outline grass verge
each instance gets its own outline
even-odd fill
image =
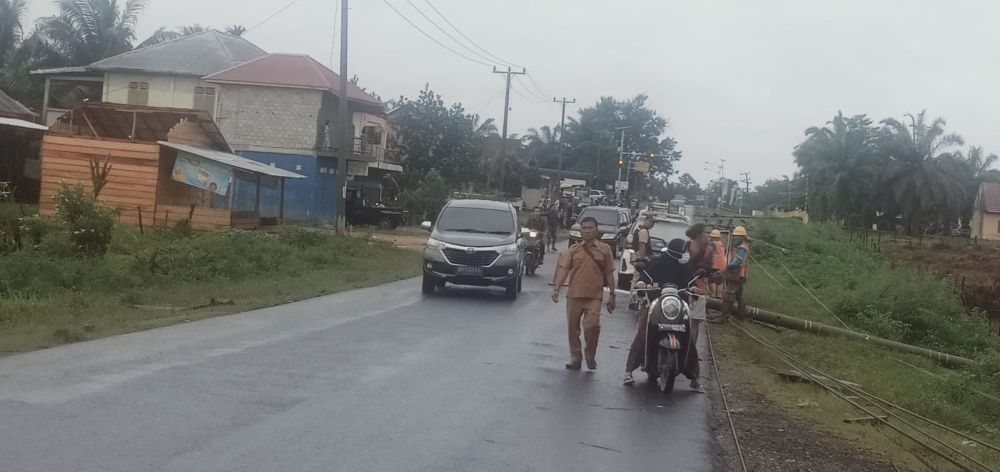
[[[345,238],[294,228],[272,233],[241,231],[202,233],[173,230],[146,231],[145,235],[132,228],[117,228],[110,252],[103,257],[68,257],[48,238],[39,246],[0,255],[0,354],[20,352],[264,307],[412,277],[420,273],[420,254],[366,238]]]
[[[756,325],[746,326],[756,334],[765,337],[806,362],[837,378],[861,384],[864,390],[927,417],[995,445],[1000,441],[1000,403],[975,392],[995,394],[1000,372],[996,367],[996,341],[986,334],[984,321],[976,314],[968,315],[961,307],[949,282],[900,268],[891,269],[886,261],[853,245],[831,228],[813,225],[782,225],[755,228],[766,241],[792,250],[787,254],[755,244],[756,258],[747,287],[747,303],[781,313],[836,325],[831,315],[804,292],[781,265],[787,268],[854,329],[940,350],[967,355],[981,361],[978,367],[966,370],[948,370],[924,358],[893,351],[859,341],[814,335],[791,330],[776,331]],[[782,383],[772,369],[789,369],[777,357],[730,325],[718,330],[721,348],[746,364],[741,370],[754,389],[784,408],[789,414],[816,422],[824,430],[850,441],[900,466],[904,470],[930,470],[922,461],[928,461],[940,470],[950,470],[954,467],[932,456],[889,428],[847,423],[842,420],[866,415],[813,385]],[[916,422],[941,440],[995,468],[1000,466],[1000,454],[923,424]]]

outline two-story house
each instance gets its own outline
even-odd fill
[[[339,76],[306,55],[270,54],[243,38],[211,30],[120,54],[86,66],[43,70],[32,72],[47,77],[42,117],[50,124],[68,109],[51,107],[55,102],[50,95],[64,92],[69,84],[82,84],[81,90],[92,90],[88,98],[92,101],[155,107],[204,110],[210,114],[235,152],[252,159],[307,176],[290,183],[286,191],[285,214],[287,219],[328,221],[336,216],[335,196],[341,184],[336,172],[338,153],[334,133],[337,117]],[[344,154],[348,160],[348,185],[376,200],[383,174],[403,171],[396,158],[386,151],[387,128],[380,102],[352,84],[347,97],[354,124],[354,144]],[[237,200],[250,196],[236,195]]]
[[[335,216],[333,204],[341,181],[336,174],[339,151],[336,138],[338,107],[347,102],[351,114],[354,139],[348,152],[348,186],[372,200],[377,200],[382,178],[387,172],[401,172],[402,168],[391,153],[386,154],[388,126],[379,100],[352,84],[348,85],[347,101],[339,97],[339,75],[307,55],[287,54],[269,54],[223,71],[206,76],[203,80],[218,87],[218,104],[215,119],[236,152],[243,156],[307,176],[303,181],[292,183],[286,190],[286,201],[292,218],[313,219],[326,219]]]

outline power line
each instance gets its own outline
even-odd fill
[[[484,48],[467,36],[445,17],[429,0],[424,1],[450,26],[462,37],[486,54],[500,62],[511,66],[524,69],[524,66],[519,65],[503,59],[490,52]]]
[[[482,59],[488,61],[492,64],[496,61],[476,51],[457,39],[440,26],[412,2],[412,0],[405,0],[408,4],[430,23],[447,37],[468,51]]]
[[[515,88],[515,92],[522,96],[524,98],[530,101],[535,102],[548,102],[548,100],[538,95],[527,86],[525,84],[520,77],[515,77],[516,82],[532,97],[528,97],[522,94]]]
[[[474,58],[465,55],[453,49],[442,43],[432,36],[423,30],[392,5],[388,0],[383,0],[384,3],[405,21],[422,34],[432,41],[455,55],[472,62],[486,66],[493,66],[494,64],[483,62]]]
[[[260,22],[251,27],[246,30],[247,33],[262,25],[289,8],[301,0],[292,0],[287,4],[283,7],[273,13]]]
[[[547,97],[550,95],[540,88],[534,78],[530,74],[526,74],[529,80],[540,93],[541,93],[541,97]]]

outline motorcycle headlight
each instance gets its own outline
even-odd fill
[[[571,237],[578,238],[582,237],[580,231],[575,230],[571,230],[569,233]]]
[[[670,321],[676,320],[680,317],[682,310],[681,303],[679,299],[672,297],[663,297],[660,304],[663,316]]]
[[[532,238],[537,238],[538,234],[536,231],[532,231],[530,232],[529,233],[529,237]]]
[[[614,234],[602,234],[601,237],[602,240],[610,240],[615,239],[616,235]]]
[[[429,238],[426,243],[426,247],[429,249],[442,249],[446,246],[443,242],[436,240],[432,238]]]
[[[507,255],[518,254],[519,252],[519,247],[517,243],[501,247],[500,250],[501,254]]]

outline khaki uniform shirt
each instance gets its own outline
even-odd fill
[[[615,266],[610,246],[602,242],[595,241],[591,243],[583,242],[571,246],[568,251],[561,256],[559,262],[559,267],[567,270],[569,282],[568,298],[602,299],[606,274],[613,273]]]

